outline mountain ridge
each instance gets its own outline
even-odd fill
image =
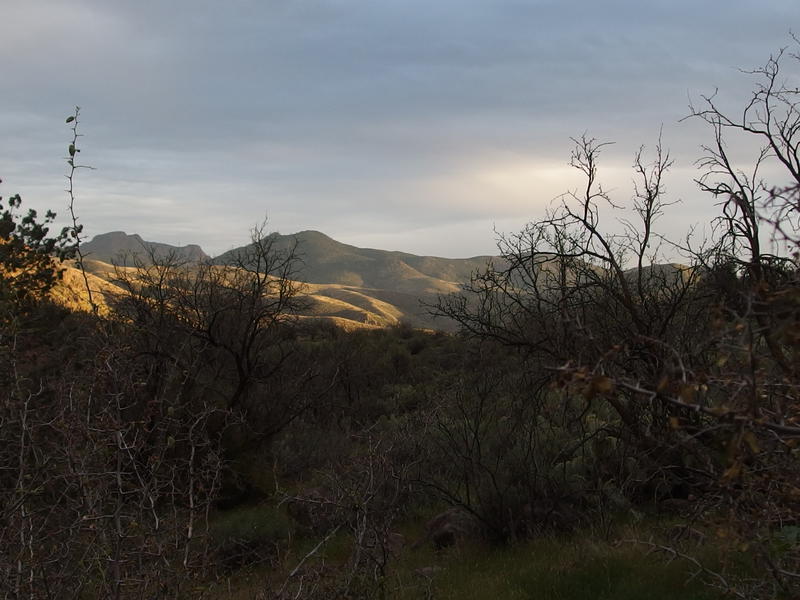
[[[429,293],[448,293],[460,290],[460,284],[467,281],[472,273],[485,267],[495,257],[487,256],[478,256],[467,258],[447,258],[432,256],[422,256],[404,252],[359,247],[340,242],[317,230],[306,230],[286,235],[275,233],[268,236],[277,251],[294,250],[302,265],[300,270],[301,280],[307,283],[324,284],[338,284],[377,289],[390,288],[397,291]],[[237,256],[245,254],[250,244],[224,252],[212,260],[219,264],[234,261]]]
[[[113,231],[94,236],[90,241],[82,244],[81,248],[84,256],[110,264],[123,264],[130,263],[140,260],[146,264],[150,263],[152,257],[159,259],[171,257],[192,262],[197,262],[211,258],[196,244],[190,244],[183,246],[176,246],[160,242],[146,241],[138,234],[128,234],[123,231]]]
[[[429,314],[422,302],[434,302],[438,294],[457,293],[473,272],[484,268],[493,257],[483,256],[460,259],[415,255],[410,253],[358,247],[340,242],[317,230],[304,230],[291,235],[273,233],[266,237],[276,252],[293,252],[299,261],[296,280],[304,285],[304,294],[310,302],[303,318],[323,319],[351,327],[386,327],[405,320],[418,327],[453,329],[448,324],[440,323]],[[250,244],[234,248],[211,259],[196,245],[180,247],[143,240],[139,235],[118,231],[99,235],[83,245],[86,268],[102,280],[113,282],[118,268],[130,269],[137,260],[146,265],[151,263],[149,251],[158,259],[171,255],[192,262],[207,260],[214,264],[236,264],[238,258],[245,257]],[[115,261],[120,267],[110,266]]]
[[[489,255],[455,259],[360,247],[340,242],[317,230],[304,230],[293,234],[270,233],[266,239],[277,253],[293,253],[298,260],[297,274],[291,278],[303,284],[303,293],[310,303],[302,318],[324,319],[349,326],[384,327],[404,320],[418,327],[452,329],[454,325],[432,317],[424,306],[436,303],[437,296],[460,292],[474,274],[484,270],[491,263],[498,267],[504,263],[502,258]],[[187,263],[206,261],[219,265],[236,265],[246,258],[251,244],[238,247],[211,258],[197,245],[177,246],[143,240],[140,235],[116,231],[97,236],[83,246],[86,269],[101,280],[112,283],[119,268],[130,269],[137,261],[145,265],[150,263],[151,254],[157,259],[171,256]],[[670,281],[672,277],[684,277],[682,265],[669,264],[649,265],[644,268],[648,273],[657,270],[656,280]],[[634,277],[636,268],[625,271],[627,277]],[[110,266],[116,257],[119,267]],[[546,268],[549,261],[545,260],[541,268]]]

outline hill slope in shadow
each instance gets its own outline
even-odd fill
[[[110,264],[132,264],[135,258],[140,260],[147,264],[151,263],[151,256],[161,259],[172,257],[182,261],[197,262],[211,258],[197,245],[175,246],[168,244],[143,240],[138,234],[128,234],[122,231],[116,231],[94,236],[91,241],[82,244],[81,248],[85,257]]]
[[[491,257],[483,256],[461,259],[454,259],[417,255],[401,252],[357,247],[339,242],[318,231],[303,231],[292,235],[271,234],[271,239],[276,249],[285,250],[293,248],[301,262],[298,280],[315,284],[334,284],[422,295],[457,292],[461,283],[468,281],[471,273],[484,268]],[[215,258],[215,262],[223,264],[234,259],[245,247],[231,250]]]

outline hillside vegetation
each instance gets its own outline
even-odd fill
[[[402,321],[418,327],[454,330],[454,325],[447,320],[434,318],[422,304],[434,302],[437,296],[427,293],[408,293],[391,289],[373,289],[333,283],[327,284],[305,284],[296,280],[295,284],[303,301],[297,308],[297,314],[305,319],[332,321],[347,329],[376,326],[382,327],[396,325]],[[90,259],[83,261],[87,274],[90,288],[95,292],[94,300],[103,312],[107,312],[109,303],[125,294],[122,281],[135,281],[138,277],[137,267],[114,265]],[[84,277],[74,263],[65,265],[62,277],[50,292],[55,301],[73,310],[91,311]]]

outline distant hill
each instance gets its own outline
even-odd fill
[[[455,324],[449,321],[432,317],[420,302],[420,298],[431,301],[436,297],[385,290],[370,289],[336,284],[302,284],[300,288],[304,307],[298,315],[303,319],[328,321],[346,330],[392,326],[404,321],[421,328],[451,330],[455,329]],[[138,269],[128,266],[114,266],[98,260],[86,259],[84,265],[94,296],[94,301],[99,307],[101,313],[107,313],[111,298],[125,292],[117,285],[121,274],[136,282]],[[74,261],[66,263],[64,273],[50,295],[58,302],[74,310],[91,311],[84,280]]]
[[[394,325],[404,321],[421,328],[449,330],[455,329],[455,323],[448,320],[431,316],[420,301],[434,302],[436,295],[412,294],[383,289],[375,289],[337,284],[306,284],[304,293],[310,304],[303,314],[311,318],[335,319],[339,323],[346,321],[360,325],[382,327]]]
[[[383,327],[406,321],[417,327],[451,330],[456,327],[455,322],[430,316],[423,303],[434,303],[439,294],[457,293],[475,271],[483,271],[490,261],[501,267],[502,261],[496,257],[483,256],[461,259],[420,256],[408,253],[357,247],[339,242],[318,231],[304,231],[290,235],[270,234],[275,250],[282,251],[294,248],[299,261],[296,279],[304,283],[303,292],[308,302],[301,316],[305,319],[327,320],[347,329],[362,327]],[[145,241],[138,235],[121,232],[113,232],[97,236],[82,247],[88,258],[84,262],[92,287],[98,291],[99,303],[119,289],[113,283],[121,268],[133,276],[133,255],[148,264],[150,252],[158,258],[172,255],[184,261],[195,262],[209,260],[218,265],[235,263],[237,255],[246,256],[248,246],[237,248],[211,259],[196,245],[178,247],[167,244]],[[642,272],[648,285],[664,286],[689,276],[689,270],[678,264],[647,265]],[[65,282],[58,294],[65,304],[88,306],[82,279],[77,277],[77,272],[69,268]],[[539,268],[550,270],[554,268],[549,260],[539,260]],[[628,269],[625,274],[632,282],[637,275],[637,269]],[[114,268],[112,262],[124,266]]]
[[[297,280],[305,283],[304,294],[309,300],[303,318],[328,320],[346,328],[361,327],[385,327],[405,320],[418,327],[452,329],[454,324],[430,316],[421,301],[434,302],[437,295],[458,292],[474,271],[484,269],[492,257],[484,256],[462,259],[452,259],[357,247],[339,242],[318,231],[305,231],[290,235],[271,234],[276,250],[286,250],[295,246],[298,259]],[[180,247],[143,240],[139,235],[120,232],[111,232],[97,236],[82,246],[86,259],[83,264],[96,281],[114,282],[115,270],[110,263],[131,267],[134,263],[133,256],[148,264],[151,253],[159,259],[172,254],[183,260],[194,262],[210,259],[197,245]],[[245,245],[210,260],[217,264],[231,264],[239,253],[246,249]]]
[[[86,286],[87,281],[92,291],[93,301],[102,315],[108,312],[110,298],[123,291],[110,281],[110,275],[113,271],[113,267],[105,264],[106,268],[99,273],[94,273],[87,266],[86,273],[86,281],[73,260],[60,265],[63,270],[62,275],[50,291],[50,297],[58,303],[74,311],[92,311]],[[95,265],[104,263],[91,262]]]
[[[145,263],[149,263],[151,255],[161,259],[171,256],[183,261],[197,262],[210,258],[199,246],[193,244],[179,247],[157,242],[145,241],[137,234],[127,234],[121,231],[116,231],[95,236],[91,241],[82,244],[81,248],[84,255],[88,258],[107,263],[132,265],[135,257]]]
[[[402,252],[357,247],[339,242],[318,231],[304,231],[290,235],[271,234],[276,248],[285,249],[297,244],[297,254],[301,261],[298,278],[302,281],[314,284],[334,284],[412,294],[427,295],[459,291],[461,283],[468,281],[471,273],[485,268],[491,256],[480,256],[462,259],[454,259],[426,256],[420,256]],[[231,262],[245,247],[232,250],[214,258],[215,263],[224,264]]]

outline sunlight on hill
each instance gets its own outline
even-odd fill
[[[50,297],[57,303],[73,311],[91,312],[92,308],[89,300],[89,296],[83,276],[80,270],[72,262],[65,267],[62,277],[50,291]],[[101,314],[109,314],[109,301],[112,295],[122,293],[121,289],[103,278],[92,273],[87,270],[86,274],[92,293],[93,300]]]
[[[396,325],[403,320],[414,322],[421,326],[431,327],[430,319],[420,308],[418,296],[397,291],[372,289],[338,284],[299,284],[301,288],[301,296],[307,300],[300,316],[304,320],[318,320],[332,323],[346,331],[365,328],[388,327]],[[137,270],[132,267],[118,267],[96,260],[86,260],[84,264],[94,300],[102,314],[108,314],[111,297],[125,292],[113,282],[120,276],[128,277],[131,282],[137,281]],[[73,260],[66,264],[62,278],[51,292],[51,297],[60,304],[74,311],[92,311],[83,276]]]

